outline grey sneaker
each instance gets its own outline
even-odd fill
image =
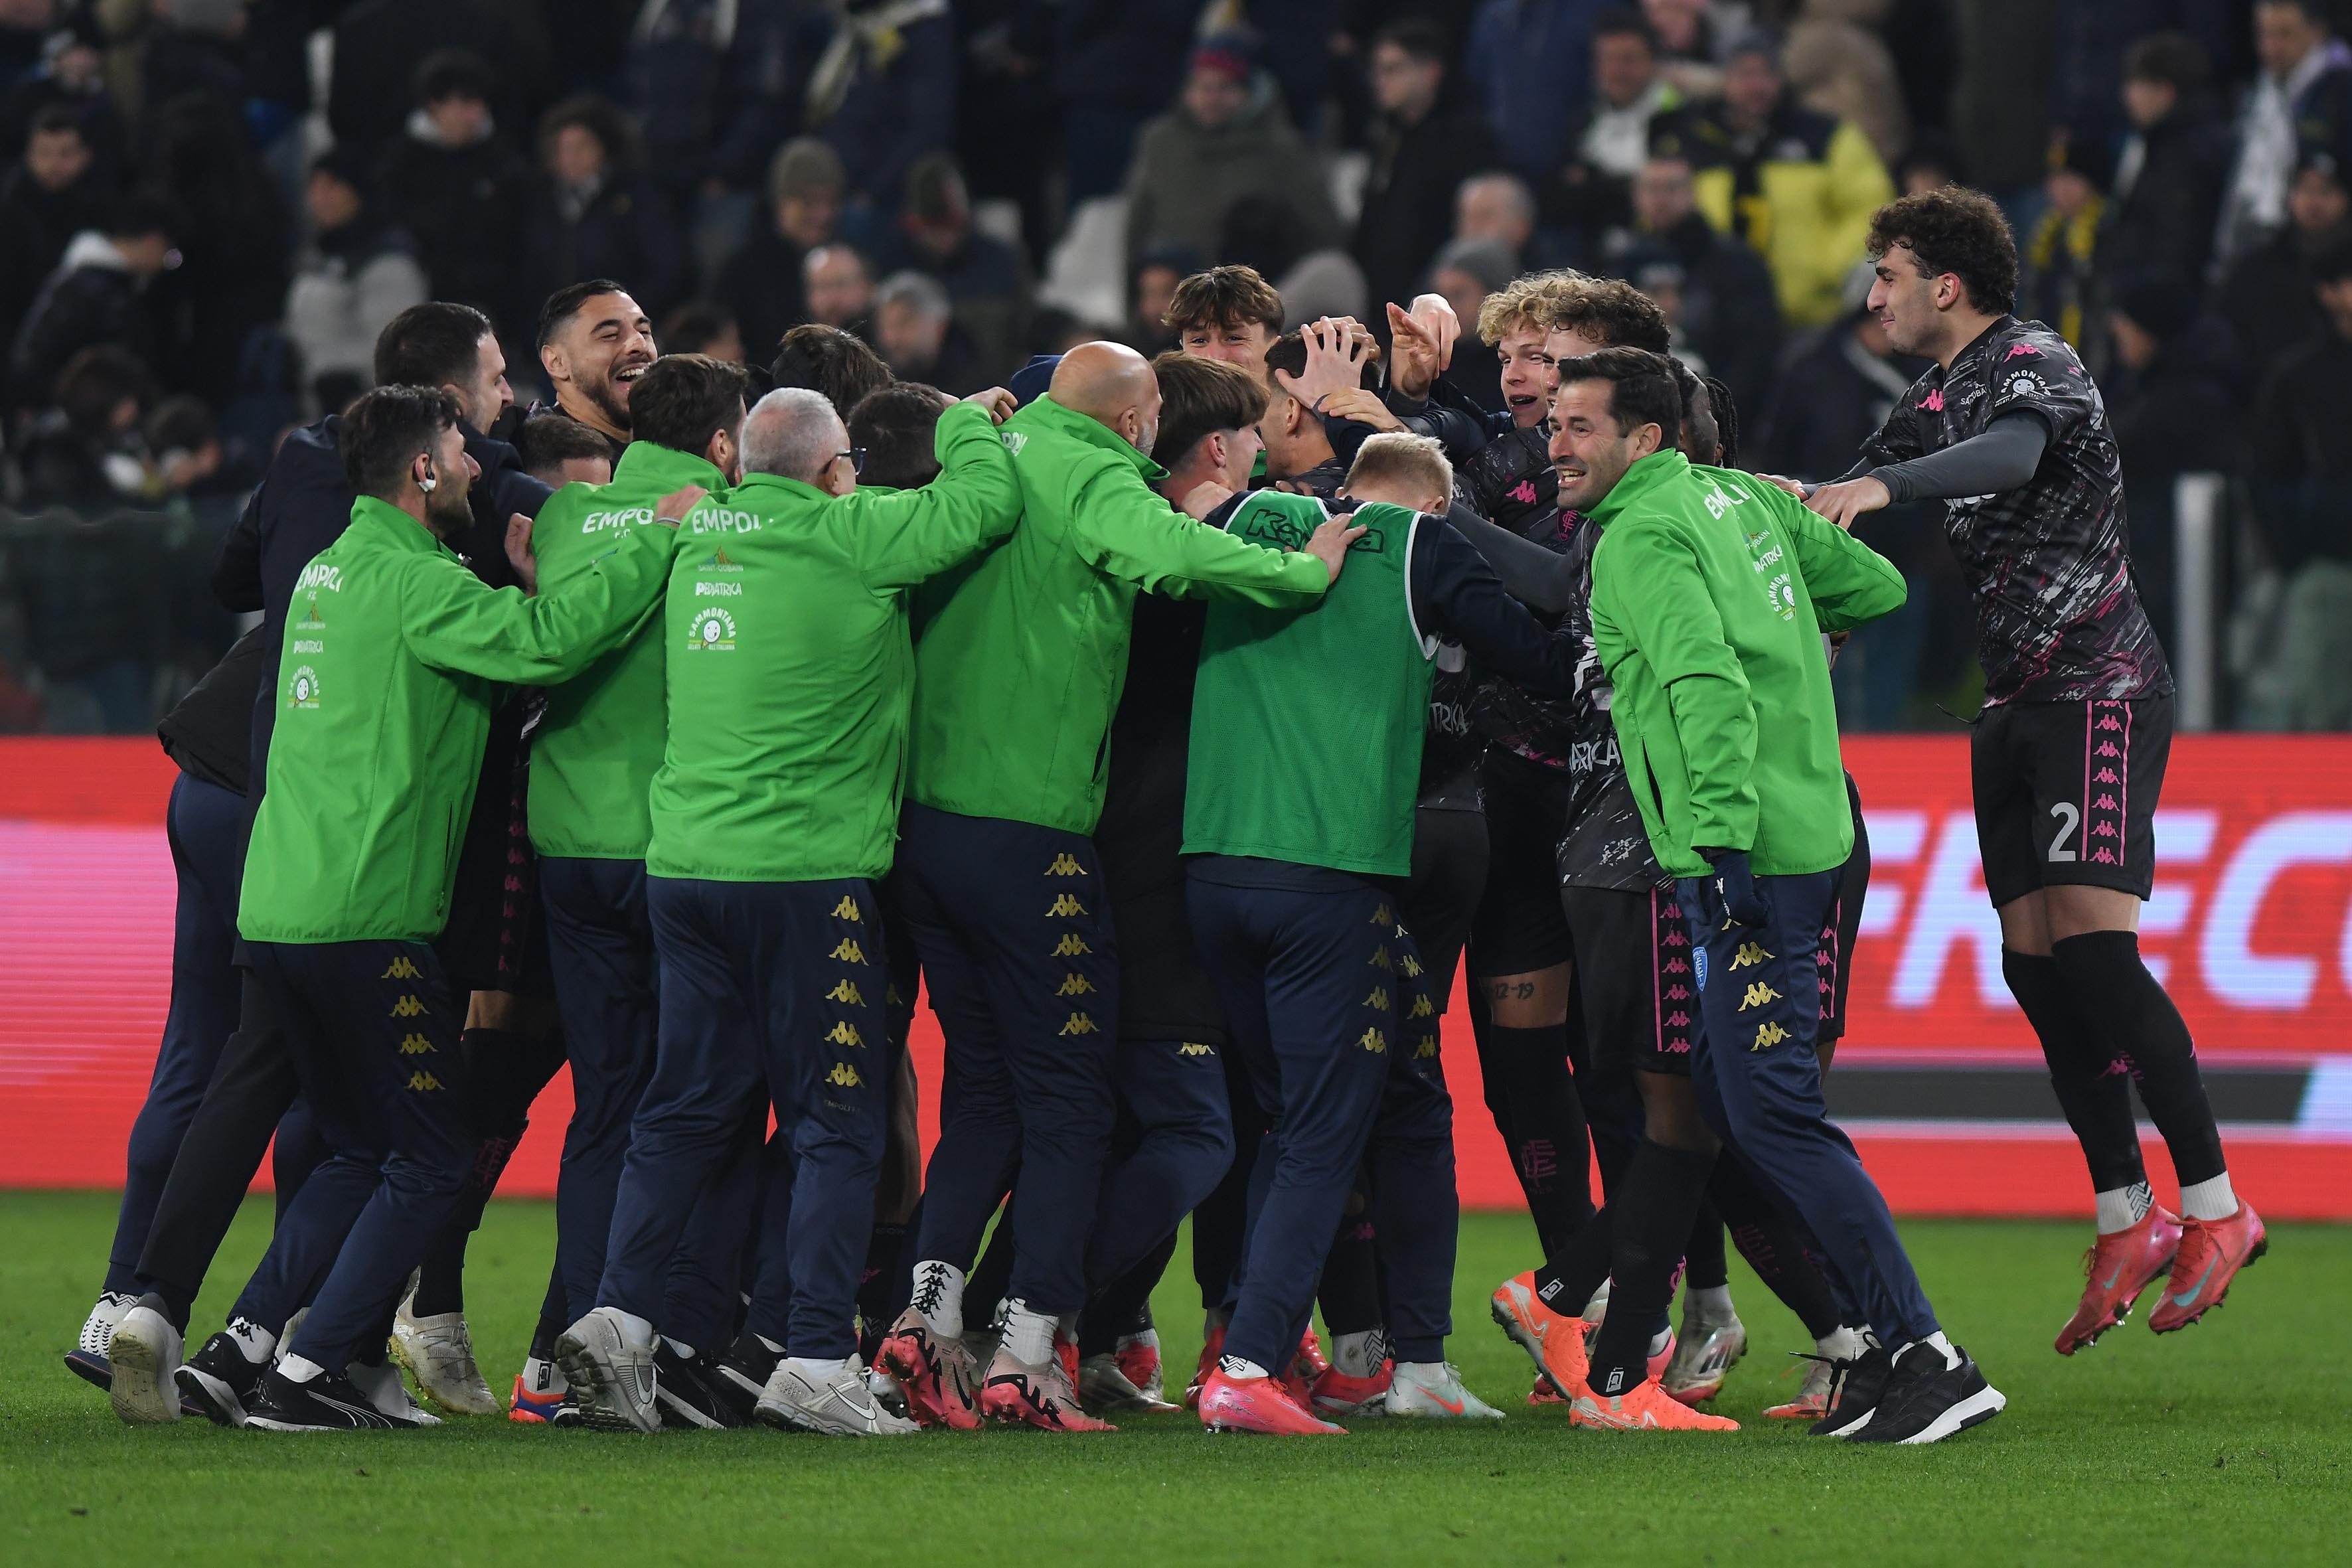
[[[1696,1405],[1713,1399],[1720,1391],[1730,1368],[1744,1356],[1748,1340],[1744,1326],[1736,1314],[1720,1322],[1685,1306],[1675,1354],[1660,1382],[1665,1392],[1683,1404]]]
[[[1154,1396],[1150,1391],[1134,1384],[1113,1353],[1101,1353],[1084,1359],[1079,1369],[1079,1397],[1085,1408],[1116,1412],[1169,1412],[1178,1407]]]
[[[868,1385],[866,1368],[853,1357],[843,1368],[823,1380],[814,1379],[785,1359],[778,1363],[754,1409],[759,1419],[771,1425],[826,1435],[854,1436],[895,1436],[917,1434],[921,1428],[915,1422],[896,1416],[882,1408]]]
[[[583,1425],[594,1429],[654,1433],[660,1429],[653,1343],[650,1337],[642,1344],[630,1340],[617,1309],[595,1308],[559,1336],[555,1359],[570,1387],[572,1401],[581,1408]]]
[[[418,1317],[413,1313],[414,1286],[397,1308],[390,1346],[394,1356],[414,1375],[418,1390],[427,1402],[453,1415],[498,1415],[503,1411],[478,1368],[463,1311]]]

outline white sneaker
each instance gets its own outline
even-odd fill
[[[1451,1363],[1397,1363],[1394,1367],[1383,1404],[1385,1414],[1396,1417],[1449,1419],[1502,1419],[1504,1413],[1479,1399],[1464,1385],[1459,1370]]]
[[[853,1357],[845,1366],[823,1380],[813,1378],[787,1359],[779,1363],[754,1409],[759,1419],[771,1425],[824,1435],[853,1436],[900,1436],[920,1432],[919,1424],[884,1411],[868,1385],[866,1369]]]
[[[1120,1365],[1115,1354],[1107,1352],[1088,1357],[1080,1363],[1078,1393],[1081,1405],[1088,1410],[1164,1413],[1177,1408],[1136,1384]]]
[[[396,1312],[392,1337],[392,1354],[415,1376],[419,1391],[429,1403],[455,1415],[499,1415],[502,1409],[478,1367],[467,1321],[462,1311],[418,1317],[412,1314],[413,1291],[403,1299]]]
[[[616,1308],[595,1308],[557,1339],[556,1360],[566,1379],[584,1426],[600,1429],[652,1433],[660,1430],[652,1336],[637,1341],[629,1334]]]
[[[136,1304],[136,1297],[118,1292],[104,1292],[98,1298],[80,1331],[76,1349],[65,1355],[67,1368],[100,1389],[106,1388],[110,1381],[108,1349],[113,1331],[125,1314]]]
[[[1712,1321],[1686,1306],[1675,1351],[1660,1382],[1664,1392],[1683,1404],[1696,1405],[1712,1399],[1720,1392],[1729,1369],[1743,1357],[1748,1345],[1745,1327],[1736,1315],[1724,1321]]]
[[[410,1397],[397,1364],[390,1359],[373,1367],[352,1362],[346,1369],[346,1379],[365,1395],[371,1405],[381,1413],[421,1426],[441,1424],[441,1418],[419,1407]]]
[[[174,1374],[183,1363],[183,1336],[159,1307],[148,1304],[161,1298],[143,1298],[122,1315],[111,1333],[108,1352],[111,1373],[109,1395],[116,1415],[128,1425],[175,1423],[181,1415],[180,1395]]]

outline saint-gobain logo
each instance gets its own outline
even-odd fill
[[[297,668],[289,681],[288,690],[288,706],[297,709],[314,710],[319,708],[319,681],[312,668],[305,666]]]
[[[1695,983],[1698,991],[1703,993],[1706,984],[1708,965],[1706,952],[1703,945],[1694,949]]]
[[[691,622],[687,647],[688,651],[712,650],[717,651],[731,650],[735,647],[736,626],[730,613],[720,607],[698,608]]]

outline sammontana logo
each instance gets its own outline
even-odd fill
[[[698,609],[690,620],[687,651],[730,651],[735,647],[736,626],[731,614],[723,608],[713,606]]]
[[[320,707],[320,684],[316,673],[310,667],[301,666],[294,671],[289,681],[287,692],[287,705],[292,709],[315,710]]]

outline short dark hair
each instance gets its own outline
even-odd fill
[[[901,489],[920,488],[942,471],[935,455],[935,430],[940,415],[953,403],[947,394],[927,383],[899,382],[877,389],[859,400],[850,410],[845,422],[852,446],[865,448],[866,458],[859,482]]]
[[[219,438],[218,422],[205,401],[192,395],[183,394],[165,398],[155,406],[143,424],[142,436],[150,450],[160,455],[173,450],[197,452]]]
[[[2153,33],[2135,40],[2124,54],[2123,80],[2160,82],[2172,87],[2182,99],[2202,91],[2210,77],[2210,58],[2202,45],[2183,32]]]
[[[1672,363],[1665,355],[1622,345],[1563,360],[1558,364],[1560,387],[1580,382],[1599,381],[1610,384],[1609,415],[1621,432],[1627,434],[1647,423],[1660,427],[1663,447],[1674,447],[1683,418],[1684,402]]]
[[[1866,251],[1873,262],[1883,259],[1897,245],[1909,248],[1923,276],[1957,275],[1976,310],[2004,315],[2013,308],[2018,278],[2018,259],[2013,236],[1999,206],[1981,192],[1952,184],[1904,197],[1879,208],[1872,219]]]
[[[70,132],[88,144],[89,141],[89,132],[76,110],[66,103],[53,102],[43,106],[35,111],[27,125],[27,142],[33,136]]]
[[[607,163],[614,167],[634,167],[640,162],[641,151],[636,121],[620,105],[599,92],[580,92],[559,101],[544,111],[538,124],[538,136],[542,148],[550,148],[562,130],[576,125],[588,131],[601,145]]]
[[[494,331],[489,319],[475,307],[448,301],[426,301],[400,311],[380,332],[373,348],[373,380],[380,385],[402,384],[435,386],[468,384],[478,364],[479,344]]]
[[[1565,279],[1550,293],[1546,326],[1552,331],[1585,332],[1613,347],[1630,347],[1664,355],[1671,347],[1671,331],[1660,305],[1629,282],[1620,279],[1580,277]]]
[[[612,442],[601,433],[565,414],[540,414],[527,418],[516,429],[511,442],[525,471],[538,475],[559,468],[564,462],[577,458],[601,458],[609,462],[613,457]]]
[[[413,99],[420,108],[457,97],[488,103],[493,96],[497,79],[494,68],[485,58],[468,48],[450,47],[429,52],[418,64],[412,77]]]
[[[872,393],[891,384],[894,378],[888,367],[868,344],[850,332],[821,323],[804,323],[783,333],[772,374],[775,387],[808,387],[824,394],[837,409],[852,408]]]
[[[1172,469],[1211,434],[1254,425],[1264,416],[1269,399],[1264,385],[1252,374],[1228,363],[1171,351],[1151,361],[1162,398],[1158,437],[1150,456],[1161,468]]]
[[[674,308],[660,327],[659,342],[667,353],[701,353],[737,324],[736,315],[723,305],[709,300],[689,300]]]
[[[1596,40],[1603,37],[1635,37],[1641,39],[1653,55],[1658,54],[1661,47],[1656,30],[1641,11],[1628,6],[1620,6],[1602,13],[1594,19],[1591,29],[1591,37]]]
[[[1407,16],[1389,22],[1377,31],[1373,39],[1374,46],[1390,44],[1422,62],[1437,61],[1451,66],[1454,54],[1453,38],[1445,27],[1432,17],[1425,16]]]
[[[110,237],[132,238],[157,234],[171,241],[184,232],[186,219],[180,205],[160,191],[142,188],[127,193],[111,204],[107,216],[106,232]]]
[[[616,280],[600,278],[568,284],[553,291],[543,303],[537,322],[535,347],[544,348],[559,331],[578,315],[588,299],[606,294],[627,294],[627,288]]]
[[[83,348],[72,355],[60,369],[52,385],[52,397],[75,430],[111,436],[110,422],[114,412],[126,398],[144,407],[156,396],[158,387],[152,371],[135,353],[120,345],[100,343]]]
[[[441,432],[458,424],[462,414],[455,395],[442,390],[409,385],[381,386],[362,395],[342,414],[338,439],[347,483],[359,494],[384,499],[399,491],[414,458],[433,448]]]
[[[1282,371],[1294,377],[1304,375],[1307,355],[1303,331],[1295,330],[1280,335],[1266,350],[1263,360],[1270,371]],[[1381,374],[1375,362],[1368,359],[1364,365],[1360,383],[1366,388],[1378,389]]]
[[[1161,324],[1179,333],[1202,326],[1239,327],[1256,321],[1271,332],[1281,331],[1284,312],[1280,295],[1254,267],[1231,265],[1215,267],[1182,279],[1174,289]]]
[[[665,354],[649,365],[632,389],[629,401],[632,437],[674,450],[698,455],[705,451],[717,430],[734,428],[743,416],[749,383],[748,374],[741,365],[697,353]]]

